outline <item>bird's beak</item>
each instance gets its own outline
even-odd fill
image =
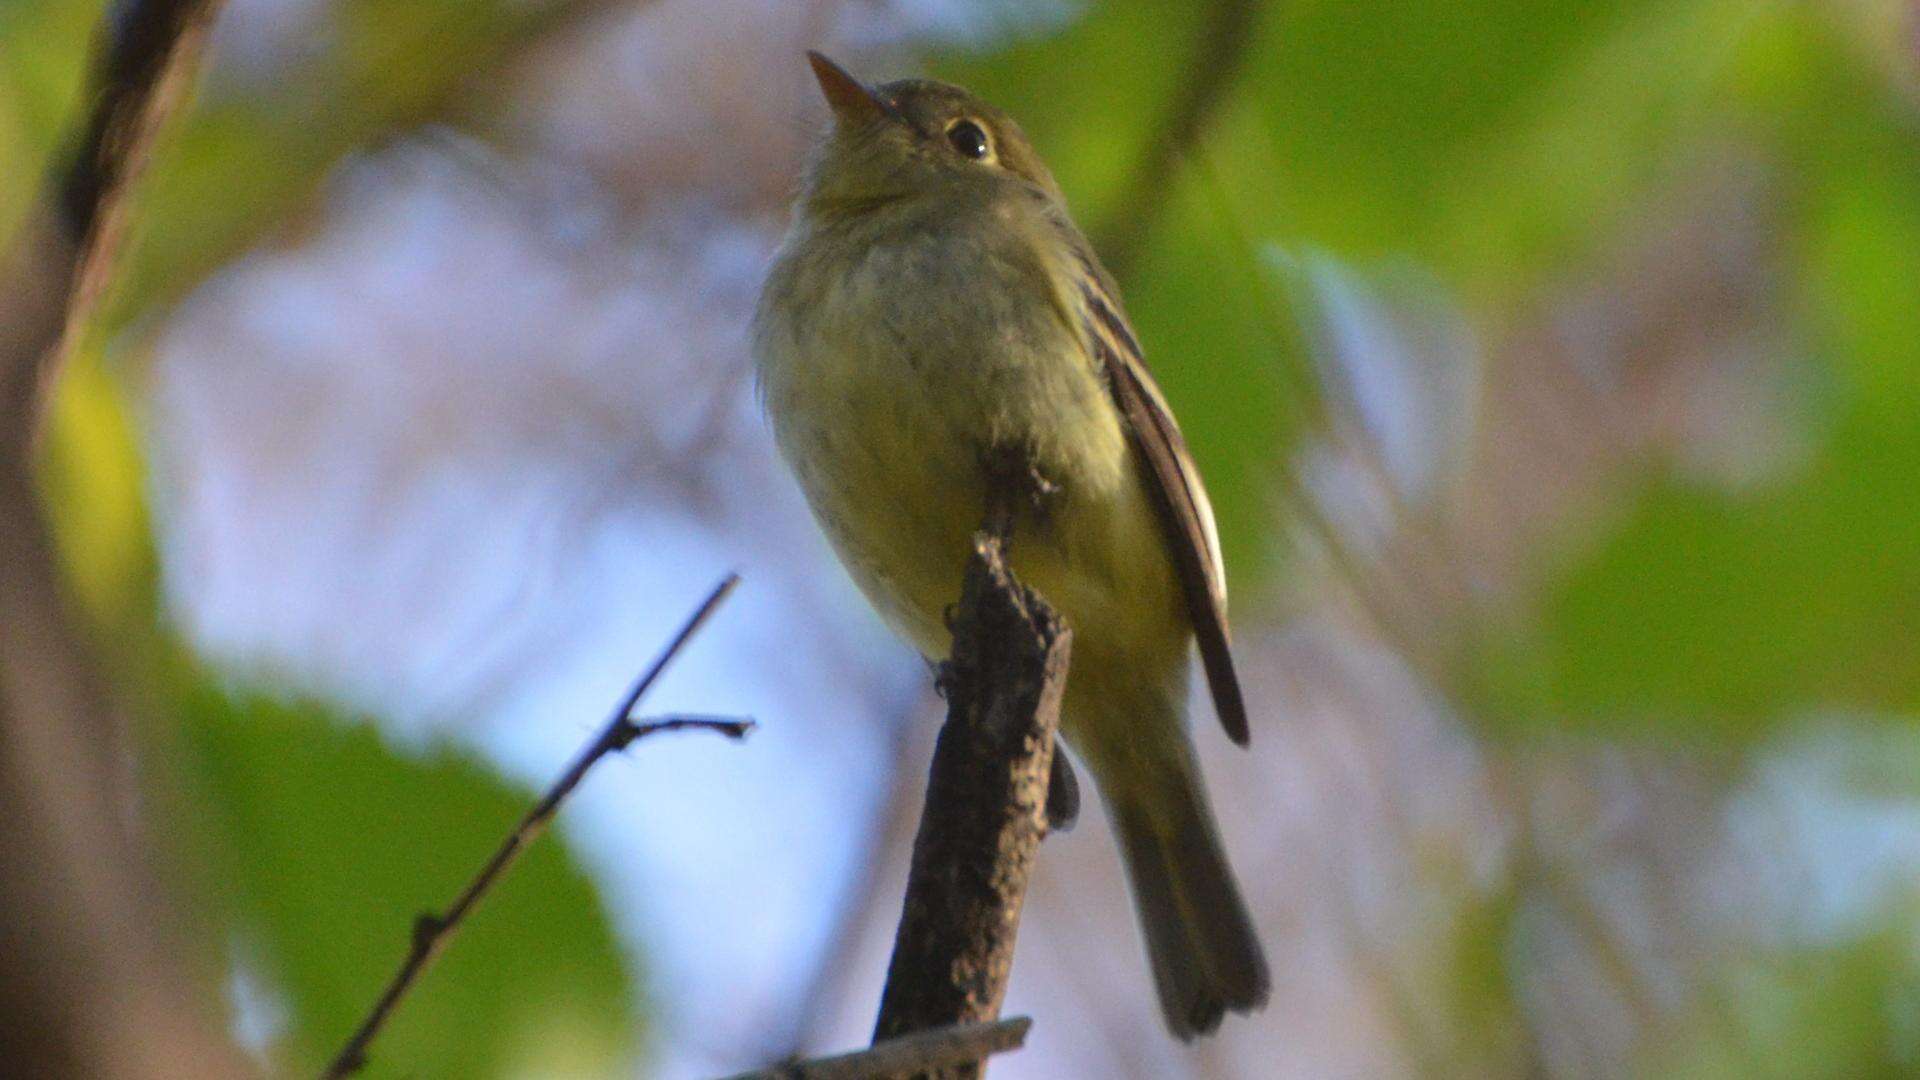
[[[863,123],[894,115],[894,109],[870,89],[829,58],[819,52],[809,50],[807,56],[822,92],[838,121],[845,123]]]

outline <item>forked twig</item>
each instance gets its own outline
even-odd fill
[[[601,758],[622,750],[641,737],[662,731],[688,729],[712,730],[738,740],[754,726],[752,720],[701,716],[676,716],[653,721],[637,721],[631,716],[640,699],[739,582],[737,574],[729,574],[717,585],[623,697],[600,732],[517,825],[444,914],[424,913],[416,919],[407,956],[361,1023],[321,1075],[326,1080],[350,1076],[366,1065],[366,1050],[423,971],[444,948],[454,931],[517,857],[541,833],[566,799]]]

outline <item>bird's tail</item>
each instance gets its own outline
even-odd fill
[[[1184,744],[1175,764],[1161,761],[1148,780],[1137,775],[1105,792],[1119,840],[1163,1011],[1173,1033],[1184,1041],[1215,1030],[1226,1011],[1249,1012],[1265,1004],[1270,988],[1269,972],[1261,945],[1224,853],[1191,750]],[[1176,728],[1176,739],[1185,744],[1185,731]]]

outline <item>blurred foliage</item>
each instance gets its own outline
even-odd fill
[[[1508,952],[1515,933],[1516,895],[1507,890],[1476,898],[1467,887],[1462,890],[1468,896],[1449,933],[1441,938],[1442,953],[1426,1001],[1435,1003],[1429,1012],[1444,1018],[1431,1034],[1451,1075],[1491,1075],[1512,1073],[1528,1056],[1524,1023]]]
[[[1914,636],[1876,633],[1913,613],[1920,574],[1920,525],[1897,496],[1920,451],[1901,418],[1920,383],[1914,352],[1920,198],[1912,114],[1837,9],[1682,0],[1624,5],[1369,3],[1280,5],[1267,13],[1222,121],[1204,147],[1222,199],[1184,169],[1128,291],[1132,312],[1216,492],[1229,559],[1257,593],[1270,550],[1271,471],[1299,429],[1298,338],[1274,316],[1291,305],[1275,280],[1266,299],[1241,285],[1264,269],[1238,257],[1250,237],[1316,244],[1351,258],[1412,252],[1482,309],[1508,305],[1607,241],[1622,210],[1645,202],[1699,146],[1695,133],[1745,133],[1765,152],[1796,219],[1790,265],[1810,353],[1837,377],[1828,445],[1802,475],[1758,493],[1724,494],[1654,471],[1612,535],[1567,565],[1522,642],[1491,657],[1504,715],[1745,716],[1819,702],[1911,707],[1918,677]],[[520,40],[536,17],[521,5],[363,3],[339,8],[334,41],[266,92],[211,96],[161,158],[141,216],[145,236],[120,297],[129,313],[177,291],[284,213],[338,154],[424,113],[466,74]],[[1126,209],[1109,206],[1162,112],[1208,4],[1103,3],[1063,32],[941,62],[938,73],[971,84],[1024,119],[1090,225],[1125,219]],[[14,132],[27,163],[58,140],[93,14],[80,5],[17,3],[0,8],[8,62],[0,67],[0,134]],[[95,522],[88,534],[109,545],[129,530]],[[1856,535],[1850,560],[1829,538]],[[325,102],[329,123],[298,123]]]
[[[1801,951],[1782,958],[1748,959],[1725,979],[1725,989],[1711,1004],[1654,1045],[1637,1066],[1636,1075],[1715,1080],[1892,1080],[1920,1073],[1920,1033],[1911,1020],[1920,992],[1908,945],[1901,933],[1883,929],[1827,949]]]
[[[48,3],[15,1],[0,4],[0,155],[9,176],[21,178],[37,177],[58,148],[64,146],[77,114],[84,56],[104,6],[96,2]],[[34,184],[17,182],[0,185],[0,236],[9,235],[38,193]]]
[[[139,435],[122,383],[109,372],[100,349],[84,347],[75,349],[54,395],[48,425],[53,434],[46,446],[41,476],[54,535],[77,597],[99,626],[111,628],[134,613],[150,611],[154,578],[145,492],[147,479]]]
[[[1732,77],[1721,101],[1793,105],[1769,112],[1763,143],[1794,214],[1785,266],[1800,338],[1828,391],[1811,396],[1808,423],[1822,438],[1811,459],[1756,490],[1727,492],[1655,467],[1636,479],[1613,528],[1552,572],[1535,623],[1491,658],[1491,678],[1502,696],[1497,713],[1511,723],[1575,721],[1693,740],[1749,739],[1779,720],[1823,704],[1914,713],[1920,703],[1920,503],[1910,495],[1920,468],[1920,428],[1912,421],[1920,390],[1920,152],[1911,103],[1891,97],[1835,22],[1807,7],[1786,7],[1737,24],[1746,32],[1720,47]]]

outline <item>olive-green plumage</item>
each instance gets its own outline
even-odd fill
[[[1116,825],[1168,1024],[1183,1039],[1214,1028],[1225,1010],[1246,1011],[1265,1003],[1267,965],[1215,833],[1184,718],[1192,646],[1197,636],[1221,720],[1243,742],[1246,722],[1226,645],[1224,576],[1205,492],[1141,358],[1112,284],[1067,215],[1060,190],[1014,122],[961,89],[923,80],[866,88],[816,54],[813,64],[836,117],[806,176],[790,233],[772,267],[753,329],[759,384],[780,446],[838,556],[883,617],[930,658],[946,655],[945,609],[957,599],[971,535],[981,525],[1009,454],[1024,462],[1050,492],[1017,522],[1012,568],[1064,616],[1076,635],[1062,719],[1065,742],[1091,773]]]

